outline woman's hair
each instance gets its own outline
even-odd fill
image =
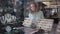
[[[46,6],[48,5],[46,5],[41,2],[30,2],[29,7],[30,10],[31,3],[32,5],[33,3],[38,10],[41,9],[42,9]]]
[[[38,7],[38,4],[35,2],[30,2],[29,7],[32,3],[33,4],[36,6],[34,7]]]
[[[34,2],[30,2],[29,6],[29,10],[31,10],[31,6],[30,8],[31,4],[34,4],[37,10],[39,9],[38,6],[39,8],[38,3]]]

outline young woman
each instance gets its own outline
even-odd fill
[[[33,20],[32,21],[33,23],[37,22],[37,20],[45,18],[44,17],[43,12],[40,10],[38,9],[40,8],[37,3],[33,2],[34,3],[30,3],[29,8],[29,18]],[[42,7],[42,6],[41,5],[41,7]]]
[[[30,30],[36,28],[36,24],[39,19],[44,19],[44,16],[42,11],[38,9],[40,8],[39,7],[35,2],[31,2],[29,6],[29,14],[28,15],[29,17],[32,21],[31,28],[29,27],[28,29],[26,26],[25,30],[24,28],[25,34],[31,34],[31,32],[29,32]]]

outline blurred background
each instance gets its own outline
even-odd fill
[[[53,22],[53,26],[52,26],[52,34],[59,34],[60,33],[60,27],[57,26],[60,26],[59,24],[60,24],[60,0],[0,0],[0,29],[1,31],[0,31],[1,34],[3,34],[2,32],[4,32],[4,34],[6,33],[6,30],[4,29],[5,27],[9,26],[9,28],[7,28],[9,30],[9,28],[11,28],[11,31],[13,27],[20,27],[23,26],[22,23],[24,23],[22,21],[24,21],[24,19],[25,17],[28,17],[27,15],[29,14],[28,8],[29,9],[29,4],[30,2],[34,2],[35,1],[39,5],[40,9],[43,11],[44,16],[46,19],[53,19],[55,21]],[[11,19],[8,19],[9,17],[11,17]],[[42,7],[40,7],[40,5],[42,5]],[[18,32],[20,33],[19,29]],[[12,31],[13,32],[16,30]],[[8,18],[5,17],[8,17]],[[9,20],[11,20],[9,21]],[[40,2],[41,2],[41,3]],[[11,21],[12,20],[12,21]],[[12,28],[11,27],[12,27]],[[58,31],[59,30],[59,31]]]

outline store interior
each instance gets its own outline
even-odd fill
[[[43,33],[44,34],[60,34],[60,0],[0,0],[0,34],[28,34],[26,32],[29,32],[29,34],[42,34],[42,31]],[[41,19],[37,25],[37,27],[38,27],[43,30],[43,31],[37,29],[31,29],[30,25],[31,23],[30,24],[31,20],[28,18],[29,10],[29,6],[30,2],[34,2],[38,4],[39,10],[41,10],[43,12],[44,18],[45,19]],[[37,32],[35,31],[38,30]],[[33,24],[33,26],[34,26],[34,25]],[[28,30],[29,30],[30,31],[28,31]]]

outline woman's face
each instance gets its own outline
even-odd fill
[[[33,4],[31,4],[30,7],[31,11],[36,11],[36,6]]]

